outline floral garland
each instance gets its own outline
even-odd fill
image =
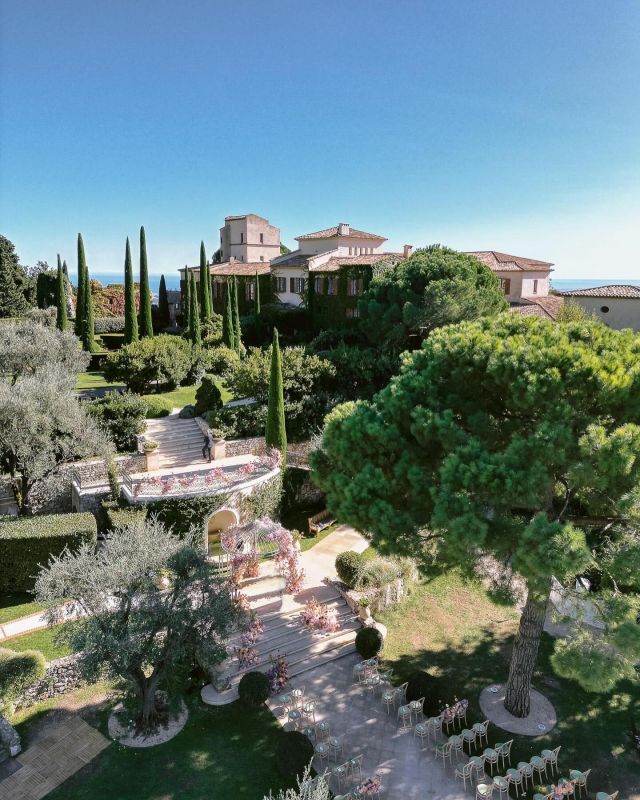
[[[314,630],[333,632],[339,629],[339,625],[335,608],[330,608],[325,604],[321,604],[313,596],[307,603],[301,614],[301,620],[303,625]]]
[[[242,635],[241,640],[243,645],[250,646],[256,643],[262,636],[264,632],[264,626],[260,619],[254,614],[247,628]]]
[[[277,543],[278,550],[273,558],[284,576],[286,580],[285,589],[286,593],[296,594],[301,590],[304,582],[305,573],[299,564],[299,552],[295,547],[295,543],[292,534],[286,529],[280,526],[276,530],[269,534],[269,539]]]
[[[267,455],[262,457],[257,461],[248,462],[239,466],[235,471],[227,471],[220,467],[216,467],[205,472],[201,471],[186,474],[180,477],[172,475],[142,479],[134,484],[133,493],[137,498],[141,493],[148,494],[166,496],[179,488],[183,490],[193,489],[220,488],[246,480],[247,477],[275,469],[281,462],[280,452],[272,448]]]
[[[258,655],[256,649],[250,646],[234,647],[236,656],[242,668],[255,664],[258,660]]]

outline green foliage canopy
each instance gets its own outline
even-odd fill
[[[539,602],[543,622],[552,574],[565,583],[592,567],[594,559],[583,526],[595,537],[605,518],[624,518],[637,505],[640,464],[640,337],[629,331],[618,332],[591,322],[556,325],[537,319],[503,315],[498,318],[464,323],[433,332],[419,351],[404,355],[402,372],[371,402],[346,403],[328,416],[321,449],[311,457],[318,484],[326,491],[329,505],[339,518],[373,534],[374,543],[382,550],[423,557],[428,540],[438,541],[440,559],[472,569],[476,556],[487,552],[525,578],[531,602]],[[570,657],[558,658],[556,665],[591,687],[596,669],[601,690],[606,690],[621,676],[631,674],[633,662],[640,657],[640,628],[634,623],[633,599],[604,593],[599,606],[609,628],[599,643],[584,630],[557,651],[570,650]]]
[[[371,343],[393,352],[417,348],[430,331],[440,326],[494,315],[509,308],[498,280],[487,266],[474,257],[436,244],[427,248],[418,250],[409,258],[400,262],[394,269],[384,271],[381,275],[375,276],[360,302],[361,326]]]

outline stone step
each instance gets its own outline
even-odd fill
[[[299,618],[295,618],[285,625],[280,625],[271,630],[267,629],[257,643],[253,645],[259,655],[292,647],[298,649],[302,646],[315,642],[320,633],[310,630],[302,624]],[[339,630],[345,630],[352,627],[357,621],[350,609],[346,605],[344,610],[335,616],[340,626]],[[241,634],[237,634],[229,642],[231,647],[240,645]]]
[[[278,652],[287,657],[290,673],[295,669],[297,675],[301,670],[301,666],[317,656],[316,663],[322,663],[324,655],[344,646],[352,646],[355,640],[356,632],[360,627],[358,623],[352,627],[341,629],[331,634],[318,635],[313,643],[303,642],[292,650],[283,643],[280,648],[259,655],[258,661],[251,665],[231,671],[227,673],[231,685],[237,685],[244,674],[250,671],[268,671],[271,665],[269,655],[277,655]]]
[[[258,615],[264,626],[265,631],[265,635],[276,631],[280,628],[285,628],[290,627],[292,623],[297,622],[302,609],[300,609],[287,613],[276,611]],[[343,598],[339,594],[321,601],[323,604],[330,608],[343,609],[349,612],[349,608]],[[259,608],[254,608],[255,612],[259,612]]]

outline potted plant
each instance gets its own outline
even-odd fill
[[[366,596],[361,596],[358,601],[359,611],[359,616],[361,620],[365,621],[371,617],[370,602]]]
[[[149,453],[154,451],[158,449],[159,444],[156,440],[146,439],[143,443],[143,449],[145,453]]]
[[[145,439],[142,446],[146,459],[146,467],[147,471],[151,471],[158,469],[159,463],[159,451],[158,453],[159,444],[157,441],[149,439]]]

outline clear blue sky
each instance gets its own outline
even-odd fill
[[[439,241],[463,249],[497,249],[556,262],[558,277],[640,278],[640,4],[635,0],[328,0],[108,0],[1,0],[0,230],[16,243],[22,262],[54,261],[58,251],[75,267],[75,235],[82,230],[93,271],[121,270],[125,236],[136,237],[140,223],[146,226],[151,271],[170,273],[186,262],[197,263],[200,238],[212,252],[225,214],[256,212],[282,228],[282,239],[291,246],[296,235],[343,221],[388,236],[390,249]]]

